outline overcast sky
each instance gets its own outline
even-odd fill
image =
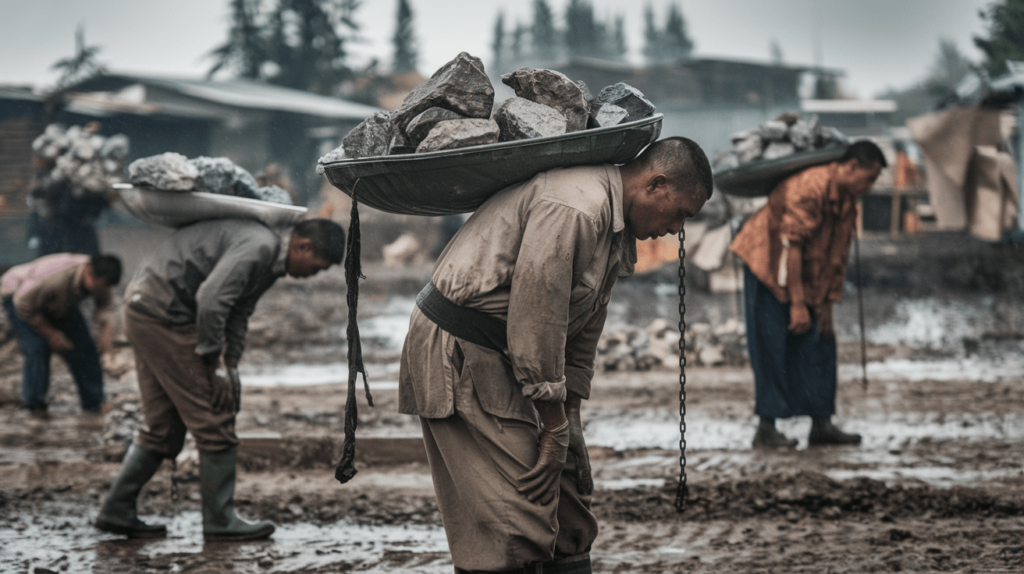
[[[625,17],[630,61],[640,63],[644,6],[651,4],[662,19],[670,2],[681,4],[698,55],[768,61],[772,41],[778,42],[786,64],[822,64],[846,71],[843,88],[853,96],[871,97],[888,87],[905,87],[924,77],[935,58],[940,38],[952,39],[969,59],[981,60],[971,38],[986,32],[977,12],[993,0],[682,0],[592,0],[597,15],[604,20],[617,13]],[[29,84],[43,88],[57,80],[50,68],[57,59],[73,55],[75,27],[84,24],[87,44],[100,46],[99,60],[111,70],[201,76],[212,64],[205,54],[225,39],[229,21],[228,0],[0,0],[0,84]],[[411,0],[420,52],[420,71],[427,75],[463,50],[489,61],[493,27],[498,11],[503,11],[507,22],[530,20],[532,0]],[[376,56],[386,63],[390,58],[397,0],[364,0],[355,17],[361,24],[364,41],[352,49],[362,62]],[[560,20],[568,0],[548,0]]]

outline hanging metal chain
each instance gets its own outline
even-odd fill
[[[679,365],[680,369],[679,386],[679,399],[680,433],[679,446],[680,452],[679,465],[680,471],[675,503],[678,512],[683,512],[688,496],[688,491],[686,471],[686,420],[686,391],[685,387],[686,381],[685,369],[686,365],[685,344],[686,325],[685,316],[685,229],[681,228],[679,234],[679,330],[680,334],[679,343]]]
[[[170,476],[171,484],[170,493],[172,505],[177,505],[180,499],[179,492],[179,483],[176,472],[177,472],[177,462],[176,458],[171,458],[171,469]]]

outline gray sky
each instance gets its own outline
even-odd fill
[[[824,65],[845,70],[844,89],[852,95],[869,98],[887,87],[904,87],[923,78],[937,54],[939,38],[951,38],[970,59],[982,58],[970,39],[985,32],[977,11],[993,0],[682,0],[682,8],[698,55],[768,61],[770,42],[777,41],[788,64],[815,64],[817,40]],[[229,0],[0,0],[0,84],[52,85],[57,76],[48,69],[58,59],[73,54],[75,26],[85,25],[87,44],[101,46],[99,58],[110,70],[200,76],[212,62],[203,56],[226,38]],[[504,11],[506,22],[530,20],[532,0],[412,0],[422,71],[427,76],[462,50],[489,61],[493,26],[498,10]],[[362,62],[374,56],[389,61],[397,0],[365,0],[356,15],[366,40],[352,49]],[[599,17],[625,16],[631,61],[640,63],[644,6],[651,4],[662,19],[673,0],[591,0]],[[569,0],[548,0],[559,19]]]

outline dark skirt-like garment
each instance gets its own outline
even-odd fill
[[[837,358],[835,340],[821,338],[819,327],[812,314],[812,329],[805,334],[795,335],[789,332],[790,305],[779,301],[770,290],[744,265],[744,305],[748,350],[755,379],[755,412],[759,417],[780,418],[795,416],[829,417],[834,413],[837,382]]]

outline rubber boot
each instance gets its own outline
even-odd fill
[[[267,538],[274,532],[275,526],[269,522],[250,523],[236,516],[233,504],[236,476],[237,445],[226,450],[217,452],[200,451],[200,474],[204,539],[210,541],[241,541]]]
[[[98,517],[94,524],[99,529],[108,532],[126,535],[130,538],[157,538],[166,536],[166,526],[159,524],[147,524],[137,518],[137,498],[143,487],[154,475],[163,461],[163,457],[139,447],[133,443],[125,455],[120,472],[114,482]]]
[[[769,422],[762,418],[759,423],[753,442],[753,447],[763,449],[773,449],[777,448],[792,449],[796,448],[798,443],[797,439],[790,439],[776,429],[774,422]]]
[[[859,445],[861,442],[861,435],[857,434],[843,432],[831,422],[830,417],[822,418],[814,417],[812,420],[812,426],[809,434],[808,443],[812,446],[835,445]]]

